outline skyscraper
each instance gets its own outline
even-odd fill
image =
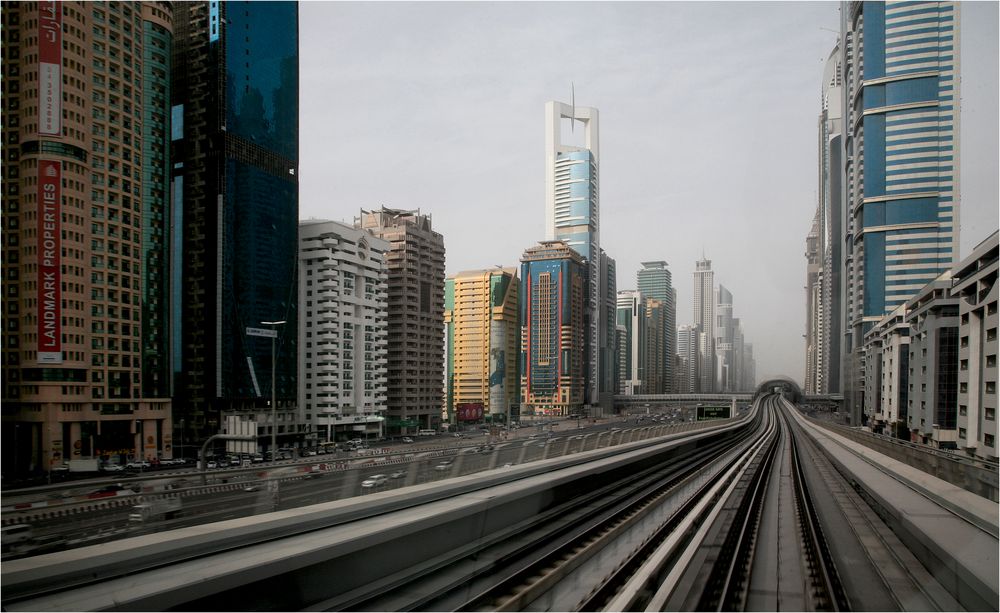
[[[846,290],[845,352],[851,352],[850,368],[844,375],[848,402],[855,407],[864,404],[861,344],[871,327],[956,262],[958,238],[958,190],[959,80],[956,75],[958,56],[959,4],[946,2],[914,5],[908,2],[843,2],[841,10],[841,43],[844,73],[843,105],[845,137],[843,155],[847,218],[845,230]]]
[[[371,211],[362,210],[360,217],[355,219],[355,227],[367,230],[391,244],[387,254],[388,284],[387,408],[391,434],[398,434],[413,421],[422,429],[436,429],[440,426],[444,373],[442,333],[444,326],[445,249],[442,235],[433,230],[430,216],[421,214],[419,210],[400,210],[384,208]]]
[[[665,320],[665,324],[662,330],[663,338],[659,341],[664,350],[663,365],[663,381],[661,385],[665,393],[673,392],[674,382],[673,364],[676,351],[676,302],[675,291],[672,285],[672,276],[666,261],[642,262],[642,268],[637,273],[637,285],[640,292],[647,297],[661,302]]]
[[[173,27],[171,2],[41,2],[4,4],[2,13],[3,79],[2,153],[4,162],[3,249],[4,340],[3,353],[3,467],[5,477],[58,468],[66,460],[172,457],[173,452],[165,306],[168,286],[163,266],[167,258],[167,233],[161,222],[170,215],[167,196],[170,50]]]
[[[599,285],[602,313],[600,317],[600,337],[599,342],[600,376],[599,399],[601,413],[611,413],[614,408],[614,395],[618,393],[619,385],[617,377],[617,348],[615,332],[616,324],[617,294],[616,265],[615,260],[611,258],[601,248],[600,255],[600,281]]]
[[[444,321],[448,346],[446,370],[446,408],[450,422],[478,419],[484,415],[506,422],[513,405],[519,404],[519,381],[517,370],[519,360],[521,328],[519,320],[519,281],[514,267],[462,272],[446,280]]]
[[[696,269],[693,275],[694,282],[693,301],[694,326],[698,328],[699,333],[705,334],[707,338],[705,342],[699,341],[699,378],[697,391],[705,393],[714,391],[715,369],[714,343],[715,339],[715,318],[714,273],[711,267],[711,261],[704,258],[696,262]]]
[[[806,239],[806,247],[807,273],[805,289],[806,306],[805,351],[806,362],[804,391],[808,394],[817,394],[821,386],[822,352],[822,279],[823,269],[820,252],[819,219],[820,211],[818,210]]]
[[[341,441],[357,437],[378,438],[384,434],[386,406],[386,360],[388,276],[385,258],[390,245],[366,231],[334,221],[311,220],[301,222],[299,234],[298,299],[300,314],[297,333],[299,341],[298,370],[302,375],[298,381],[298,423],[308,425],[319,441]]]
[[[546,240],[562,240],[583,259],[587,270],[584,319],[585,333],[585,402],[594,405],[600,402],[600,334],[602,313],[599,225],[599,122],[597,109],[551,101],[546,103]],[[562,119],[569,119],[574,130],[581,122],[585,138],[584,147],[562,143]]]
[[[733,300],[732,293],[720,283],[716,290],[716,300],[717,304],[716,313],[715,347],[716,363],[716,376],[715,391],[733,391],[733,378],[736,374],[734,360],[732,352],[734,335]]]
[[[186,438],[190,441],[216,434],[224,411],[258,411],[270,405],[273,394],[277,397],[279,420],[286,422],[282,438],[301,430],[303,424],[290,425],[296,418],[296,266],[298,246],[298,8],[296,2],[211,2],[175,3],[176,18],[172,101],[174,232],[183,229],[180,294],[173,302],[182,307],[180,359],[175,363],[178,379],[178,416],[185,421]],[[273,356],[271,338],[247,334],[247,329],[268,327],[279,332]],[[277,387],[272,394],[272,368]]]
[[[685,325],[677,328],[678,352],[678,361],[677,366],[679,374],[677,378],[678,385],[675,393],[695,393],[697,389],[698,375],[698,356],[699,332],[697,326]]]
[[[584,402],[584,311],[586,284],[586,266],[579,254],[563,241],[545,241],[526,250],[521,261],[521,380],[522,414],[567,415],[581,409]]]
[[[618,292],[617,301],[617,325],[623,335],[622,345],[625,350],[622,360],[623,366],[620,385],[620,393],[630,395],[643,393],[646,375],[645,364],[647,359],[646,348],[647,324],[645,299],[641,292],[632,290]]]

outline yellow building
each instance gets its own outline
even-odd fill
[[[518,280],[515,268],[499,268],[462,272],[446,280],[444,317],[447,340],[445,402],[448,421],[453,424],[466,421],[477,421],[484,416],[505,420],[511,406],[517,404],[519,386],[518,365],[520,338],[518,303]]]

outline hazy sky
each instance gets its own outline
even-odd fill
[[[678,292],[677,325],[691,323],[694,261],[704,253],[713,263],[715,278],[734,294],[734,314],[742,320],[747,341],[754,343],[758,378],[783,373],[801,381],[804,373],[805,241],[817,203],[817,128],[823,65],[837,38],[839,2],[754,3],[597,3],[375,3],[303,2],[300,6],[300,216],[351,221],[362,207],[418,208],[432,215],[434,228],[445,236],[448,272],[517,264],[523,251],[544,238],[544,103],[549,100],[569,101],[573,81],[577,104],[600,110],[600,244],[618,263],[618,289],[634,289],[640,261],[667,260]],[[961,255],[998,227],[998,3],[962,3]]]

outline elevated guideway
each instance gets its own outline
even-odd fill
[[[761,394],[748,412],[700,429],[680,432],[655,426],[635,429],[615,447],[583,449],[565,456],[333,502],[145,536],[3,563],[4,610],[196,609],[201,610],[715,610],[776,609],[998,610],[998,505],[812,424],[778,394]]]

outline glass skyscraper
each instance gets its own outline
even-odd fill
[[[958,4],[949,2],[914,4],[910,2],[845,2],[842,6],[841,48],[844,54],[844,182],[846,193],[846,325],[852,332],[843,351],[856,353],[865,334],[876,322],[912,297],[917,291],[953,265],[957,256],[959,195],[957,158],[958,122]],[[844,381],[848,395],[858,393],[862,368],[857,352]]]
[[[175,296],[183,310],[179,338],[181,359],[177,361],[180,406],[177,418],[185,418],[189,436],[200,438],[218,431],[220,411],[252,409],[269,405],[271,397],[272,346],[269,338],[247,334],[247,328],[264,328],[263,321],[279,321],[275,360],[278,409],[293,407],[296,396],[296,263],[298,219],[298,8],[296,2],[199,2],[178,4],[174,65],[174,200],[182,205],[172,221],[184,230],[181,296]],[[279,434],[287,434],[299,428],[287,425],[279,428]]]

